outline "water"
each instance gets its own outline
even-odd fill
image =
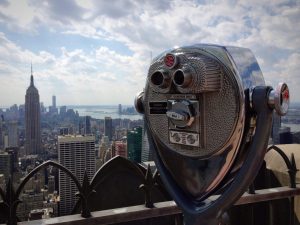
[[[91,116],[92,118],[99,119],[103,119],[106,117],[110,117],[113,119],[118,119],[116,118],[135,120],[142,119],[142,115],[138,114],[125,114],[119,115],[118,110],[118,106],[116,105],[110,105],[104,106],[106,105],[90,106],[84,106],[76,105],[74,106],[67,106],[67,109],[73,109],[74,111],[78,111],[79,115],[82,116]],[[123,109],[125,109],[132,106],[121,105]]]

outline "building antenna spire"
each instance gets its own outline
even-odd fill
[[[31,75],[30,86],[34,86],[33,74],[32,63],[31,61]]]

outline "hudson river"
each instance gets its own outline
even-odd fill
[[[109,116],[113,119],[118,119],[116,118],[135,120],[142,119],[142,115],[138,114],[132,114],[134,115],[129,114],[125,114],[119,115],[118,110],[118,106],[116,105],[112,105],[104,106],[106,105],[94,106],[88,106],[77,105],[73,106],[67,106],[67,109],[74,109],[75,113],[77,110],[80,116],[90,116],[93,118],[100,119],[104,119],[104,118]],[[125,109],[133,106],[122,105],[122,109]]]

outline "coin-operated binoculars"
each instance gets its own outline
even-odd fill
[[[252,52],[248,49],[236,47],[228,47],[212,45],[195,45],[176,49],[165,52],[154,59],[150,66],[144,91],[137,95],[135,102],[137,111],[144,114],[150,147],[154,154],[156,165],[167,189],[179,206],[183,211],[185,224],[216,225],[220,223],[220,217],[244,192],[254,179],[263,161],[267,146],[272,123],[272,112],[274,108],[280,116],[287,113],[289,102],[289,90],[286,84],[280,83],[276,89],[266,86],[259,66]]]

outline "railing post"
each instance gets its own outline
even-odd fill
[[[276,151],[283,159],[286,165],[288,170],[287,171],[289,175],[290,181],[290,186],[291,188],[295,188],[296,186],[296,174],[298,171],[295,160],[294,155],[292,152],[290,160],[285,153],[284,154],[283,150],[278,147],[274,145],[272,145],[266,150],[268,151],[272,150],[272,149]]]
[[[88,179],[87,171],[85,171],[81,190],[79,190],[76,194],[76,196],[80,197],[81,205],[82,209],[81,214],[82,217],[87,218],[91,217],[91,214],[88,202],[90,195],[91,195],[97,192],[92,188]]]
[[[291,155],[290,161],[289,159],[290,163],[290,168],[289,166],[288,171],[290,179],[290,187],[292,188],[296,188],[296,174],[299,170],[297,168],[293,152]]]
[[[255,187],[253,182],[252,185],[251,183],[248,189],[248,193],[251,194],[255,194]]]
[[[279,153],[279,154],[283,159],[287,167],[287,171],[289,175],[290,187],[291,188],[296,188],[296,175],[299,170],[297,168],[294,155],[292,152],[290,159],[287,156],[282,149],[274,145],[272,145],[266,150],[268,151],[272,150],[272,149]],[[289,221],[290,225],[294,225],[295,223],[294,203],[294,197],[290,197],[288,198],[290,207],[289,211],[290,211]],[[273,207],[272,202],[269,202],[270,210],[270,224],[273,224]]]
[[[295,220],[294,205],[294,197],[290,197],[289,199],[290,211],[289,209],[290,213],[290,219],[289,217],[290,221],[290,225],[294,225],[295,224]]]
[[[158,174],[157,170],[156,170],[153,176],[151,170],[150,165],[149,163],[147,169],[146,174],[144,179],[144,183],[139,186],[139,188],[143,190],[145,194],[145,207],[149,208],[153,208],[154,206],[152,198],[152,190],[156,183],[156,181]]]

